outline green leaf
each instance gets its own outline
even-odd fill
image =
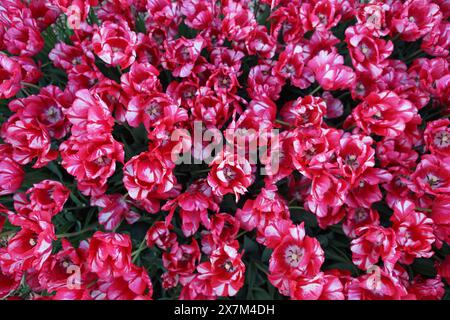
[[[257,255],[258,251],[258,246],[256,242],[248,237],[249,236],[244,236],[244,241],[243,248],[244,250],[246,255],[250,255],[252,256]]]
[[[253,288],[254,295],[253,293],[253,295],[256,300],[271,300],[273,297],[266,291],[260,288]]]
[[[414,272],[423,275],[427,277],[435,277],[436,275],[436,271],[434,265],[434,263],[432,259],[416,259],[412,265],[411,266]]]
[[[268,248],[265,248],[263,251],[261,259],[264,262],[268,262],[271,256],[272,252],[272,250]]]
[[[33,186],[35,184],[48,179],[52,180],[52,175],[49,173],[42,170],[31,169],[31,171],[26,171],[24,181],[20,189],[22,190],[26,190]]]
[[[63,177],[62,173],[57,164],[55,164],[55,162],[51,161],[53,162],[48,163],[47,168],[49,170],[54,174],[57,176],[60,181],[63,181]]]

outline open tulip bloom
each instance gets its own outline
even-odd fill
[[[74,300],[194,299],[395,300],[437,300],[450,298],[450,3],[445,0],[367,1],[345,0],[37,0],[1,0],[0,13],[0,299]]]

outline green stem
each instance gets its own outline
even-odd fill
[[[290,126],[288,127],[292,126],[292,125],[284,121],[277,119],[276,118],[275,122],[286,126]]]
[[[85,206],[86,206],[82,201],[77,198],[72,190],[71,189],[70,195],[69,195],[72,201],[75,202],[76,205],[80,207]]]
[[[148,222],[153,224],[153,222],[154,220],[148,217],[142,216],[141,217],[138,221],[141,222]]]
[[[146,249],[147,249],[146,242],[146,237],[145,235],[139,246],[137,250],[133,252],[132,253],[132,263],[134,264],[137,259],[138,258],[140,253]]]
[[[415,210],[417,211],[428,212],[432,212],[432,209],[419,207],[416,207]]]
[[[243,231],[239,233],[236,237],[236,239],[241,237],[243,235],[247,233],[247,231]]]
[[[95,230],[98,226],[97,224],[89,226],[88,227],[82,230],[75,232],[69,233],[65,233],[57,235],[56,236],[58,239],[63,238],[67,238],[77,236],[82,234],[88,232]]]
[[[179,176],[188,176],[188,174],[183,172],[174,172],[174,175]]]
[[[435,116],[437,116],[441,114],[442,112],[442,110],[438,109],[440,110],[435,111],[430,113],[425,116],[424,116],[423,120],[427,121],[428,120],[434,117]]]
[[[211,169],[209,168],[206,169],[194,171],[193,170],[192,174],[205,173],[209,172]]]
[[[74,210],[87,209],[85,208],[89,207],[84,204],[80,205],[82,206],[68,207],[63,209],[65,210],[69,210],[67,211]]]
[[[257,269],[258,269],[267,275],[269,274],[267,269],[266,266],[265,266],[258,261],[254,260],[254,263]]]
[[[38,86],[27,82],[22,81],[21,83],[24,87],[25,86],[39,90],[42,89]]]
[[[421,49],[418,49],[409,56],[406,59],[405,57],[405,61],[409,61],[410,60],[418,55],[423,52]]]
[[[92,209],[89,210],[86,220],[84,224],[84,228],[88,227],[89,223],[90,223],[95,211],[96,210],[92,208]]]
[[[307,211],[304,207],[300,206],[289,206],[289,209],[296,210],[300,210]]]
[[[95,285],[96,284],[98,280],[93,280],[92,282],[88,284],[86,288],[88,289]]]
[[[311,96],[318,92],[321,88],[320,86],[321,85],[317,86],[314,90],[309,93],[310,96],[311,94]]]
[[[400,33],[398,33],[390,40],[393,42],[394,42],[400,37]]]
[[[21,89],[21,90],[27,97],[31,95],[31,93],[27,90],[24,88]]]
[[[347,91],[345,92],[336,98],[336,99],[340,99],[339,100],[344,97],[352,93],[349,91]]]

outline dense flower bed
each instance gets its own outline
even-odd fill
[[[368,1],[342,0],[225,0],[73,0],[0,1],[0,298],[47,299],[276,299],[442,299],[449,296],[450,252],[450,0]]]

